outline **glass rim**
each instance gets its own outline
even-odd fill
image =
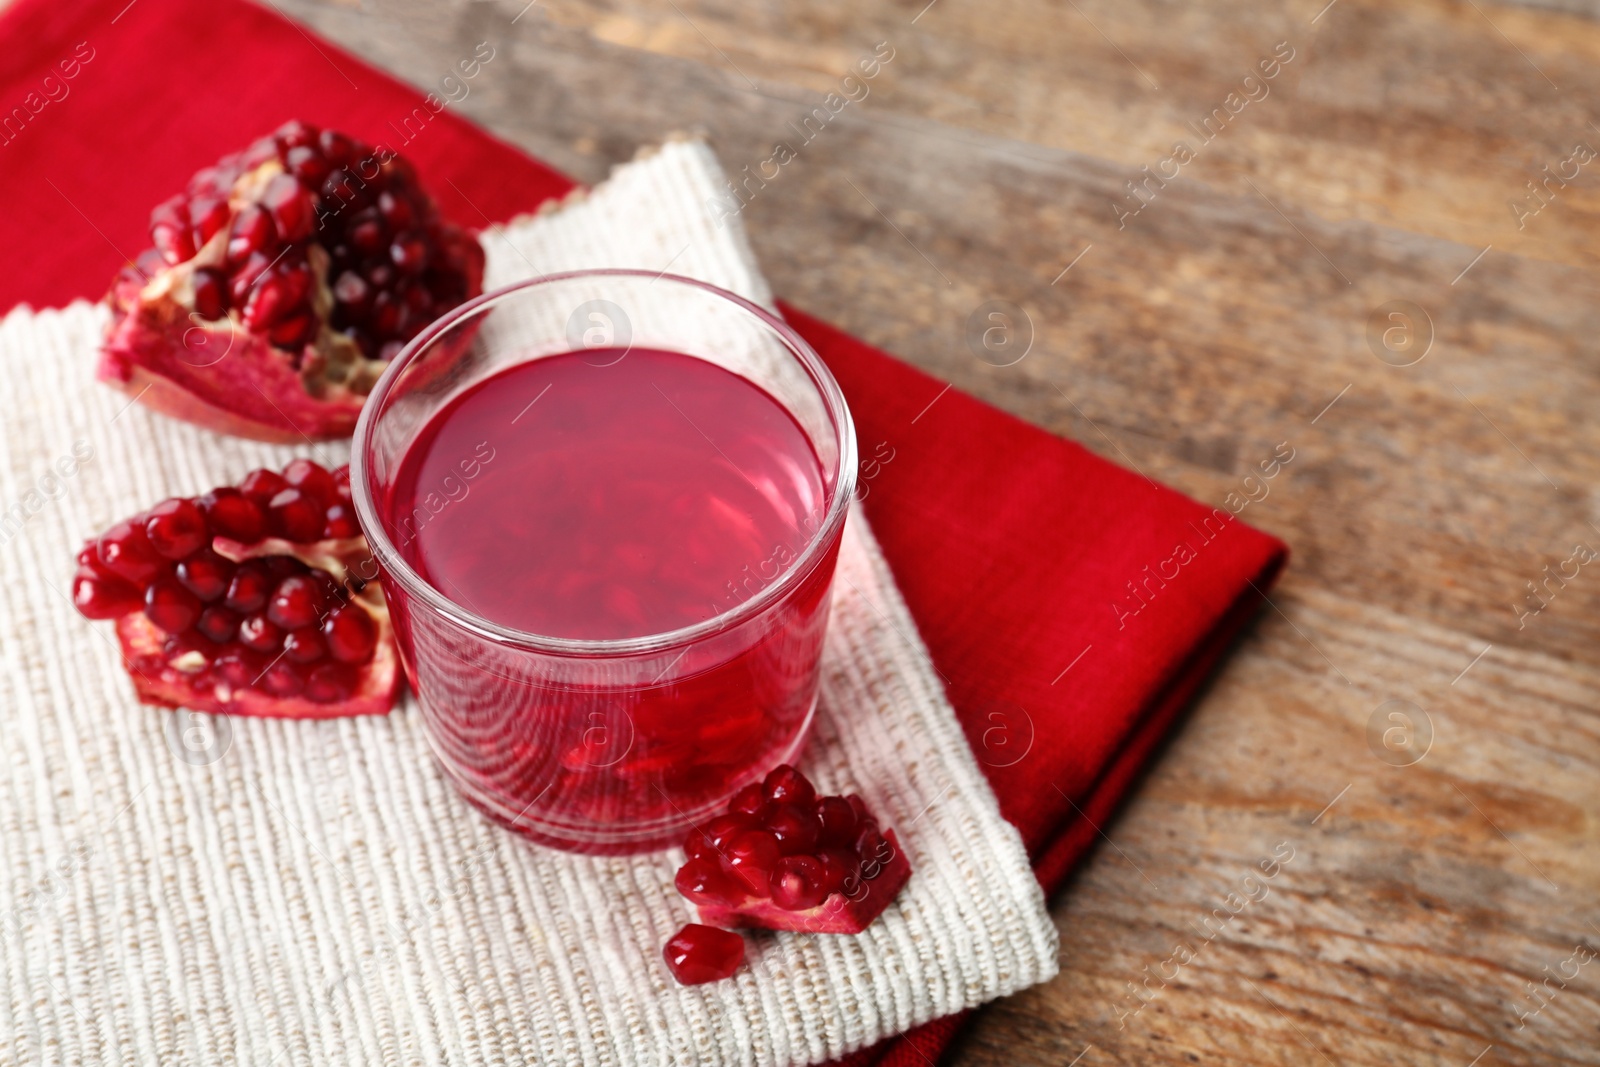
[[[428,325],[393,358],[364,402],[351,444],[350,484],[357,517],[385,580],[393,582],[454,623],[488,641],[518,649],[572,656],[611,656],[647,653],[683,645],[723,632],[762,614],[814,570],[835,532],[842,526],[855,490],[857,446],[851,413],[835,378],[810,345],[781,318],[752,301],[717,286],[681,275],[630,269],[605,268],[561,272],[524,279],[462,303]],[[702,622],[659,633],[616,639],[578,639],[539,634],[499,624],[455,602],[426,581],[400,554],[380,518],[369,478],[368,459],[381,409],[400,373],[445,332],[487,307],[527,290],[555,283],[593,278],[619,278],[684,284],[739,307],[774,333],[801,365],[823,401],[839,439],[831,497],[823,519],[787,571],[747,600]]]

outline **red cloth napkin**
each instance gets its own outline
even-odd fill
[[[1201,505],[994,409],[791,307],[783,311],[838,375],[857,422],[869,518],[1005,815],[1021,830],[1044,888],[1056,888],[1090,845],[1160,740],[1255,610],[1286,558],[1286,547],[1220,510]],[[433,115],[417,92],[273,13],[235,0],[21,0],[0,16],[0,238],[10,268],[0,280],[0,311],[24,301],[42,307],[102,296],[118,266],[147,246],[147,212],[201,167],[292,117],[332,126],[401,151],[416,164],[448,215],[473,227],[504,219],[572,188],[572,181],[459,118],[449,107]],[[849,1057],[852,1064],[918,1065],[938,1057],[961,1025],[956,1015]],[[487,84],[510,76],[490,57],[477,76]]]

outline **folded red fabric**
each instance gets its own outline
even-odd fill
[[[1021,830],[1046,890],[1055,888],[1083,855],[1158,743],[1254,612],[1287,556],[1285,546],[1220,509],[1199,504],[969,397],[794,308],[783,310],[837,374],[858,423],[866,511],[1005,815]],[[0,242],[12,264],[0,279],[0,310],[24,301],[40,307],[100,296],[121,264],[147,246],[147,213],[197,169],[292,117],[333,126],[403,152],[420,168],[448,216],[474,227],[505,219],[573,188],[573,181],[459,118],[447,103],[473,84],[458,71],[429,98],[270,12],[235,0],[20,0],[0,17]],[[912,1065],[937,1058],[961,1025],[956,1015],[849,1057],[852,1064]],[[492,40],[478,78],[496,80]]]

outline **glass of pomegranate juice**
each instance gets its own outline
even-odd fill
[[[395,358],[366,403],[355,435],[351,483],[357,512],[381,572],[402,655],[435,755],[462,793],[490,816],[540,842],[575,851],[621,853],[677,844],[688,826],[720,809],[735,791],[796,755],[814,712],[832,579],[855,475],[856,449],[850,415],[836,382],[811,348],[782,321],[756,305],[714,287],[672,275],[603,270],[540,277],[465,303],[428,328]]]

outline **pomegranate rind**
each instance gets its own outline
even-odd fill
[[[149,285],[112,327],[102,348],[96,378],[125,392],[153,410],[222,433],[276,443],[346,437],[352,434],[366,396],[343,385],[319,381],[295,369],[287,355],[231,318],[213,321],[201,320],[168,293]],[[351,376],[369,387],[386,364],[362,360]],[[314,344],[306,346],[305,368],[326,367]]]
[[[892,829],[882,834],[891,854],[880,865],[875,877],[862,879],[856,892],[834,892],[813,909],[796,911],[783,909],[767,898],[750,895],[739,902],[725,905],[696,902],[695,906],[703,924],[728,928],[753,928],[829,934],[860,934],[895,900],[911,875],[910,864]]]
[[[138,611],[117,619],[116,628],[125,665],[141,703],[170,708],[179,707],[216,714],[298,719],[322,719],[386,713],[393,709],[400,692],[399,660],[386,616],[374,618],[380,634],[372,661],[361,668],[362,685],[348,699],[322,704],[302,697],[282,697],[251,689],[233,689],[221,682],[196,684],[195,678],[167,662],[156,668],[149,667],[150,657],[162,658],[166,636]],[[134,665],[142,659],[147,665],[141,668]]]

